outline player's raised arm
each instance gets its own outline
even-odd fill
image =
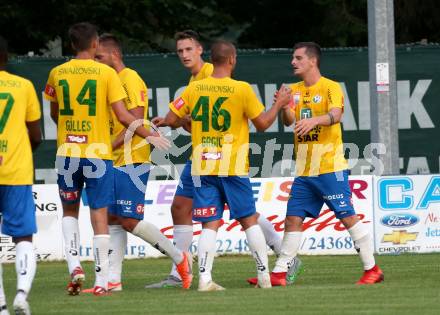
[[[289,103],[290,99],[291,92],[289,88],[282,86],[278,92],[275,102],[271,108],[267,111],[262,113],[255,118],[251,120],[254,125],[258,131],[264,131],[271,126],[277,117],[277,115],[281,108]]]
[[[143,120],[142,124],[138,125],[133,131],[133,132],[141,137],[145,138],[149,142],[154,145],[160,149],[167,149],[171,146],[168,140],[160,134],[154,131],[150,131],[146,129],[143,125]],[[130,129],[130,125],[137,120],[136,117],[131,114],[126,108],[122,100],[120,100],[110,104],[118,120],[128,129]]]
[[[115,149],[122,145],[124,143],[124,139],[127,129],[124,128],[117,136],[115,140],[112,143],[112,148]],[[128,111],[138,120],[141,119],[144,119],[144,107],[140,106],[138,106]]]

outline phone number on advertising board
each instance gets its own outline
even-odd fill
[[[233,239],[217,239],[216,242],[216,252],[219,253],[247,253],[249,252],[249,248],[248,241],[245,239],[231,240]],[[198,243],[197,241],[193,241],[190,248],[191,253],[197,253],[198,247]]]
[[[317,238],[313,237],[304,237],[302,241],[301,248],[303,250],[321,250],[342,249],[353,249],[353,242],[350,236],[342,237],[332,237],[330,236],[328,237]]]

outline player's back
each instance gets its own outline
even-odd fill
[[[121,80],[122,85],[128,97],[124,100],[127,110],[131,110],[137,107],[143,107],[144,111],[144,119],[148,119],[148,92],[146,84],[135,70],[126,67],[121,71],[118,74]],[[131,155],[125,156],[124,150],[124,146],[119,147],[113,151],[113,156],[114,166],[121,166],[134,163],[146,163],[150,161],[150,145],[143,143],[144,139],[141,137],[135,134],[131,140]],[[111,113],[112,122],[111,120],[112,128],[112,142],[116,139],[120,133],[124,131],[125,127],[118,121],[113,110]],[[132,160],[125,160],[127,156]],[[149,128],[147,124],[143,125],[148,129]]]
[[[26,122],[39,120],[41,115],[40,106],[33,84],[28,80],[4,71],[0,71],[0,185],[30,185],[33,181],[33,164],[32,153]]]
[[[179,99],[174,102],[174,109],[179,110],[183,105],[187,105],[187,110],[192,119],[192,129],[193,161],[198,160],[195,167],[200,165],[202,169],[192,173],[199,175],[247,175],[248,169],[249,119],[255,119],[265,109],[257,98],[250,85],[246,82],[234,80],[228,77],[222,78],[209,77],[202,80],[191,83]],[[180,116],[187,113],[180,112]]]
[[[119,78],[114,70],[106,65],[94,61],[90,59],[73,59],[52,69],[45,92],[46,98],[59,104],[58,127],[58,151],[56,155],[86,158],[98,158],[112,160],[112,155],[109,120],[110,116],[110,104],[126,97]]]

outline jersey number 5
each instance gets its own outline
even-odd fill
[[[89,107],[88,112],[88,116],[96,116],[96,87],[97,83],[96,80],[87,80],[83,86],[80,92],[76,98],[76,101],[81,105],[86,105]],[[60,115],[66,115],[71,116],[75,113],[71,107],[70,100],[70,93],[69,84],[67,80],[64,79],[59,81],[59,85],[63,88],[63,99],[64,107],[59,111]],[[88,98],[85,97],[88,91]]]
[[[225,109],[221,109],[222,104],[227,100],[227,97],[219,97],[215,102],[212,110],[211,123],[214,130],[223,132],[229,130],[231,123],[231,116],[229,112]],[[202,121],[202,132],[208,132],[210,127],[209,124],[210,120],[209,107],[209,96],[200,96],[196,104],[191,113],[191,118],[195,121]],[[202,113],[199,115],[200,108]]]
[[[2,134],[11,111],[14,103],[14,99],[11,93],[0,93],[0,102],[4,100],[5,100],[5,107],[3,113],[0,117],[0,134]]]

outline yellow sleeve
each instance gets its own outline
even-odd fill
[[[57,102],[57,98],[56,94],[54,78],[55,69],[56,68],[52,69],[49,75],[48,80],[45,87],[44,95],[45,99],[46,99],[52,102]]]
[[[189,91],[188,86],[184,91],[181,96],[169,104],[169,109],[173,112],[179,117],[182,118],[190,112],[189,101]]]
[[[128,110],[138,107],[143,107],[148,108],[148,97],[147,90],[146,86],[142,80],[138,75],[130,76],[126,83],[126,91],[128,96],[127,107]]]
[[[251,120],[257,117],[263,112],[265,108],[263,104],[259,101],[255,93],[250,85],[246,83],[244,93],[244,111],[247,117]]]
[[[333,108],[339,108],[343,109],[344,107],[344,99],[342,90],[338,82],[331,82],[333,83],[329,85],[327,89],[328,99],[328,110],[329,110]]]
[[[40,102],[39,101],[34,87],[32,83],[28,81],[28,88],[27,86],[28,94],[28,102],[26,112],[26,121],[29,122],[35,121],[41,118]]]
[[[128,96],[127,95],[124,90],[120,79],[115,70],[111,69],[109,69],[108,81],[107,98],[108,104],[111,104],[124,99]]]

